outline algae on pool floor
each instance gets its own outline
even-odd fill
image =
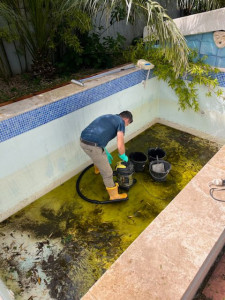
[[[17,299],[79,299],[110,266],[118,257],[199,171],[218,150],[217,144],[160,124],[156,124],[126,144],[126,154],[137,151],[147,153],[148,148],[161,147],[166,153],[165,160],[171,163],[172,168],[165,182],[157,182],[152,179],[149,173],[147,163],[144,172],[133,174],[138,182],[129,190],[129,200],[125,202],[103,205],[92,204],[84,201],[77,195],[75,187],[78,175],[55,189],[0,224],[1,253],[0,258],[0,277],[15,294]],[[81,190],[89,198],[99,200],[107,200],[108,196],[103,184],[101,176],[95,175],[92,167],[84,176],[81,182]],[[112,154],[114,159],[112,166],[114,167],[119,159],[115,150]]]

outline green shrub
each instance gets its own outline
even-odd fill
[[[67,49],[66,53],[60,61],[58,61],[56,65],[59,72],[73,72],[81,68],[90,68],[101,69],[110,68],[116,65],[126,62],[126,60],[123,54],[124,43],[126,39],[118,33],[116,39],[109,36],[103,37],[101,40],[101,33],[92,33],[90,34],[84,34],[80,39],[82,50],[81,52],[72,51],[71,49]]]

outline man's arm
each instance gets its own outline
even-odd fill
[[[122,131],[118,131],[117,134],[117,146],[119,154],[121,155],[125,153],[124,137],[124,133]]]

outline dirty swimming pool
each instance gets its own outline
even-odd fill
[[[75,185],[78,175],[56,188],[0,224],[1,253],[0,258],[0,276],[4,282],[14,293],[17,299],[80,299],[122,253],[199,171],[219,149],[217,144],[158,123],[154,125],[126,143],[126,150],[128,154],[134,151],[141,151],[147,154],[148,147],[159,147],[165,150],[166,154],[165,160],[171,163],[172,168],[165,182],[155,182],[150,176],[147,164],[143,173],[135,173],[133,177],[137,179],[137,184],[130,189],[128,202],[122,203],[117,203],[110,205],[98,205],[87,203],[77,195]],[[81,191],[90,198],[100,200],[109,198],[107,194],[100,176],[94,174],[92,167],[85,175],[81,183]],[[113,151],[113,167],[118,160],[117,151]]]

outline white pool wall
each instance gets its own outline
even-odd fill
[[[216,97],[215,94],[210,97],[206,97],[206,88],[200,86],[198,87],[199,107],[200,108],[198,112],[196,112],[192,109],[187,109],[183,111],[179,109],[177,96],[173,90],[164,82],[160,81],[159,87],[161,92],[158,94],[159,108],[158,115],[157,115],[159,119],[168,121],[172,123],[176,123],[187,129],[185,131],[196,130],[202,133],[202,136],[207,137],[212,140],[216,140],[218,142],[222,144],[225,142],[225,132],[224,127],[225,123],[225,100],[221,97]],[[224,94],[225,96],[225,87],[220,87]]]

